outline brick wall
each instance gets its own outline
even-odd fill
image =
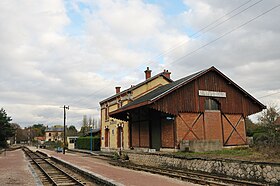
[[[212,139],[219,140],[223,141],[222,134],[221,114],[220,112],[221,111],[205,111],[204,115],[205,127],[205,139]]]
[[[180,115],[176,117],[176,146],[183,140],[219,140],[226,145],[242,145],[246,144],[246,136],[245,121],[242,115],[238,114],[223,114],[219,111],[206,111],[202,114],[198,113],[180,113]],[[161,135],[166,135],[165,133]]]
[[[161,135],[161,147],[166,148],[173,148],[174,146],[174,125],[173,120],[164,120],[166,119],[162,120],[161,130],[162,128]]]
[[[245,121],[242,115],[234,115],[224,114],[222,118],[223,127],[224,137],[224,141],[225,145],[241,145],[246,144],[246,136]],[[233,129],[235,128],[236,130]]]
[[[150,144],[149,139],[149,123],[147,122],[140,122],[140,147],[149,147]]]
[[[139,142],[139,122],[135,122],[131,124],[131,131],[132,135],[131,133],[132,143],[132,147],[139,147],[140,143]]]
[[[131,129],[132,147],[149,147],[150,143],[149,138],[149,123],[147,122],[133,122],[131,125]]]
[[[203,115],[200,115],[200,113],[180,113],[180,114],[181,115],[176,117],[176,122],[177,130],[176,128],[177,138],[177,144],[179,144],[181,140],[195,140],[204,139],[204,132],[203,119]],[[190,130],[191,128],[191,132]]]

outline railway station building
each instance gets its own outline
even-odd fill
[[[111,150],[121,148],[125,149],[156,150],[178,150],[183,141],[201,141],[214,140],[218,141],[224,146],[234,146],[247,144],[246,137],[245,118],[250,115],[261,111],[266,107],[255,98],[214,67],[203,70],[174,81],[170,80],[170,72],[166,71],[153,77],[149,77],[142,83],[138,84],[136,89],[131,88],[124,91],[116,93],[116,95],[101,102],[101,122],[102,130],[101,135],[102,137],[101,150]],[[153,84],[149,89],[143,89],[143,85],[147,86],[147,84]],[[123,98],[127,98],[123,104],[119,104],[118,100],[123,100]],[[161,80],[154,84],[151,83],[161,76]]]
[[[101,150],[116,150],[120,148],[125,149],[130,149],[130,144],[129,139],[130,131],[128,122],[125,120],[121,120],[109,116],[109,113],[115,111],[133,101],[152,91],[161,86],[171,83],[170,75],[171,73],[166,70],[152,77],[152,71],[147,66],[144,76],[145,76],[144,81],[136,85],[133,85],[129,88],[121,91],[121,87],[115,87],[116,94],[100,102],[101,110]]]

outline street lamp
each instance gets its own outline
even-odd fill
[[[63,147],[63,154],[65,154],[66,142],[66,109],[69,110],[69,106],[65,106],[65,104],[63,108],[64,108],[64,132]]]
[[[90,131],[91,135],[90,142],[90,149],[92,153],[93,147],[93,140],[92,136],[93,138],[92,134],[93,130],[93,125],[90,125]]]

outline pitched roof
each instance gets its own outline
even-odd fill
[[[92,131],[88,131],[84,136],[90,136],[92,132],[93,135],[95,135],[101,132],[101,129],[99,128],[97,129],[92,129]]]
[[[154,76],[149,78],[142,82],[129,88],[124,90],[119,93],[112,96],[101,101],[100,100],[100,105],[107,101],[111,100],[112,99],[121,95],[130,91],[132,91],[145,84],[148,83],[157,78],[160,76],[161,76],[167,80],[167,81],[172,82],[173,82],[173,80],[169,78],[164,75],[165,73],[166,72],[162,72]]]
[[[213,66],[209,68],[195,73],[180,79],[169,84],[164,85],[139,98],[131,102],[115,111],[111,112],[110,115],[112,115],[118,113],[135,108],[146,105],[148,105],[154,102],[164,96],[183,86],[187,84],[210,71],[215,71],[221,75],[225,78],[232,84],[241,91],[247,95],[252,99],[259,104],[264,108],[266,108],[265,106],[252,96],[239,86],[227,77]]]
[[[52,128],[48,128],[44,131],[49,132],[63,132],[64,129],[62,128],[50,127]]]

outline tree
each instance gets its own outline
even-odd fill
[[[81,135],[85,135],[88,131],[89,133],[90,128],[88,122],[87,117],[85,114],[83,117],[82,126],[80,132]]]
[[[273,147],[280,146],[280,131],[278,131],[276,126],[275,123],[275,122],[280,115],[280,113],[276,105],[271,105],[264,111],[263,111],[258,119],[260,125],[256,130],[255,128],[255,132],[253,136],[255,141],[260,142]]]
[[[42,124],[33,124],[31,128],[32,132],[33,132],[33,136],[35,137],[44,136],[45,135],[45,131],[46,127]]]
[[[95,117],[91,118],[90,116],[88,124],[90,128],[91,127],[94,129],[98,128],[98,124],[97,119],[93,118]]]
[[[67,136],[74,136],[78,135],[78,132],[76,128],[74,128],[76,127],[72,125],[67,128],[67,133],[66,131]]]
[[[16,143],[25,142],[23,141],[27,142],[28,140],[28,131],[26,129],[22,129],[18,124],[14,123],[11,124],[14,129],[15,133],[14,136],[14,140],[16,140]]]
[[[79,131],[80,135],[86,135],[89,131],[90,133],[90,128],[92,127],[94,129],[98,128],[98,120],[97,120],[94,118],[90,116],[88,120],[86,115],[83,116],[81,131],[80,129],[80,133]]]
[[[246,127],[246,135],[250,137],[252,137],[254,133],[254,130],[259,126],[252,122],[252,120],[250,118],[246,117],[245,119]]]
[[[93,126],[94,121],[95,120],[91,118],[91,115],[88,120],[88,126],[91,127]]]
[[[274,125],[276,120],[280,115],[279,110],[278,110],[276,105],[271,105],[265,110],[264,110],[258,118],[259,124],[266,126],[272,126]]]
[[[14,129],[11,124],[10,122],[12,121],[11,117],[7,116],[6,112],[2,107],[0,110],[0,147],[5,147],[7,146],[7,142],[6,141],[8,138],[13,136],[14,134]]]

